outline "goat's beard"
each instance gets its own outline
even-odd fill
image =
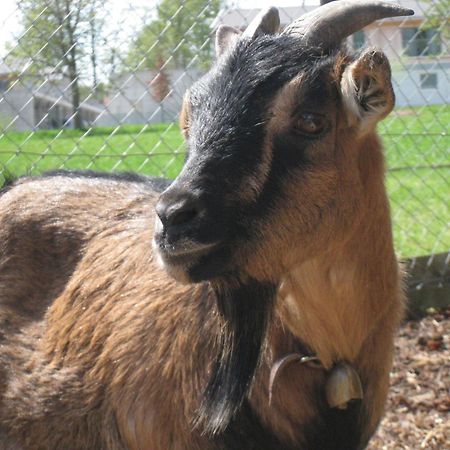
[[[201,426],[205,433],[214,435],[224,431],[241,406],[250,389],[260,358],[264,345],[267,327],[274,302],[276,286],[269,283],[263,283],[253,280],[248,280],[244,283],[240,282],[236,283],[224,282],[214,285],[219,313],[222,317],[222,328],[219,334],[219,351],[217,357],[212,366],[211,374],[197,419],[197,424]]]

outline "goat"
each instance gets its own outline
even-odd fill
[[[186,93],[180,120],[188,148],[185,165],[174,183],[137,176],[54,171],[41,177],[24,177],[5,187],[0,198],[0,315],[1,321],[0,448],[4,450],[125,450],[292,450],[363,449],[380,422],[387,393],[394,335],[403,311],[402,275],[393,250],[389,207],[384,185],[384,161],[375,125],[393,109],[394,101],[388,60],[374,48],[353,55],[341,46],[342,39],[377,19],[412,14],[410,10],[377,1],[344,0],[324,5],[295,21],[280,33],[277,9],[262,12],[243,33],[231,27],[219,27],[216,37],[217,60],[211,70]]]

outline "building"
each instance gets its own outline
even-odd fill
[[[161,73],[156,70],[145,70],[122,74],[114,80],[109,95],[105,100],[105,112],[96,120],[100,124],[116,125],[121,123],[136,124],[170,122],[177,121],[184,94],[187,88],[204,74],[204,70],[194,68],[184,69],[176,69],[164,70],[167,95],[159,96],[156,87],[157,80],[161,77]]]
[[[18,131],[71,127],[73,122],[71,118],[73,114],[73,107],[71,101],[70,82],[63,77],[41,72],[36,75],[28,71],[29,61],[15,60],[7,63],[3,61],[0,65],[0,126],[1,130]],[[80,109],[82,121],[87,126],[93,123],[104,109],[102,105],[91,102],[82,102]]]
[[[416,0],[396,0],[392,3],[398,3],[415,11],[415,16],[390,18],[379,21],[354,34],[349,40],[350,46],[356,49],[365,46],[374,46],[380,48],[389,57],[392,67],[392,74],[397,106],[418,106],[428,104],[442,104],[450,102],[450,81],[449,74],[450,64],[449,43],[441,30],[425,27],[432,3]],[[245,30],[246,25],[255,17],[260,9],[243,9],[237,8],[222,11],[214,22],[213,27],[217,28],[221,23]],[[280,14],[281,28],[285,26],[301,15],[310,11],[318,6],[304,4],[298,7],[280,7]]]

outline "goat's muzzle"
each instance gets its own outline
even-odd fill
[[[189,191],[172,186],[162,194],[155,208],[156,212],[153,246],[161,264],[168,273],[179,281],[184,282],[200,281],[211,277],[208,271],[194,271],[201,263],[209,259],[209,255],[216,252],[221,246],[223,239],[220,227],[215,226],[207,207],[200,197]]]

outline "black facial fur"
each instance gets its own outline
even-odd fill
[[[334,57],[324,57],[317,49],[305,47],[296,39],[289,36],[262,36],[252,41],[241,40],[230,54],[219,60],[209,73],[189,90],[189,133],[188,144],[189,154],[182,172],[172,185],[173,189],[193,193],[201,200],[205,213],[197,218],[197,225],[183,231],[182,238],[201,243],[220,243],[220,247],[192,263],[189,270],[190,279],[195,282],[219,276],[223,276],[233,268],[233,250],[243,243],[251,242],[255,221],[262,220],[273,209],[273,205],[282,194],[281,183],[286,172],[310,164],[303,150],[310,144],[310,140],[296,136],[277,136],[272,145],[273,157],[269,175],[259,198],[252,201],[242,200],[239,194],[244,179],[255,174],[262,160],[264,143],[271,102],[283,86],[300,73],[305,73],[306,103],[326,105],[330,101],[326,87],[330,84],[327,79]],[[162,242],[169,247],[174,242]]]
[[[208,74],[191,88],[190,99],[190,137],[188,143],[191,159],[195,160],[195,169],[187,163],[187,168],[198,174],[205,173],[214,178],[215,188],[219,187],[226,192],[247,174],[251,174],[260,160],[265,132],[265,125],[269,118],[267,114],[268,106],[281,87],[303,70],[312,70],[318,57],[314,52],[299,45],[298,40],[283,36],[272,37],[264,36],[253,41],[242,41],[226,59],[220,60]]]

